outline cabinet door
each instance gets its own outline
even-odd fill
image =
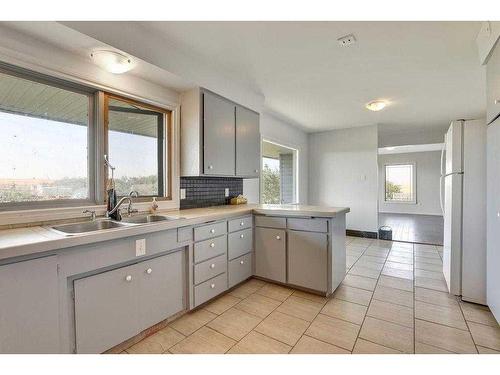
[[[304,232],[296,231],[288,231],[288,283],[299,286],[319,291],[326,292],[327,288],[327,235],[323,233]]]
[[[255,271],[256,275],[268,279],[285,283],[286,281],[286,250],[285,231],[277,229],[256,227],[255,230]]]
[[[144,330],[184,309],[183,297],[184,295],[183,251],[177,251],[177,252],[137,264],[140,288],[139,293],[139,318],[140,330]]]
[[[230,102],[210,93],[203,93],[203,162],[204,174],[208,175],[231,176],[235,176],[235,105]]]
[[[494,49],[490,58],[487,64],[486,72],[487,76],[487,124],[494,120],[496,116],[500,114],[500,45],[497,45]]]
[[[59,353],[59,308],[57,262],[57,256],[48,257],[0,266],[0,353]]]
[[[105,351],[137,334],[140,330],[138,326],[138,301],[139,281],[135,271],[136,264],[74,281],[75,306],[76,344],[77,353],[100,353]]]
[[[236,175],[244,177],[258,177],[260,168],[260,142],[259,119],[259,114],[242,107],[238,106],[236,108]]]

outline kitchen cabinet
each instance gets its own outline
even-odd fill
[[[487,64],[486,70],[487,102],[487,123],[492,122],[500,113],[500,47],[497,43],[492,52]]]
[[[257,227],[255,229],[255,275],[268,279],[284,283],[286,282],[286,232],[283,230],[271,228]]]
[[[181,134],[180,138],[181,166],[181,176],[195,176],[258,177],[260,169],[260,147],[259,114],[205,89],[197,88],[181,94]]]
[[[214,94],[205,91],[203,94],[203,162],[204,174],[208,175],[223,176],[235,176],[235,105],[232,103]]]
[[[143,330],[169,317],[183,309],[183,259],[182,250],[169,254],[128,266],[75,280],[74,285],[76,340],[76,353],[100,353],[134,336]]]
[[[290,230],[288,233],[288,254],[287,261],[288,283],[319,291],[326,292],[327,288],[327,281],[328,247],[328,239],[326,233],[320,233]]]
[[[257,113],[240,106],[236,106],[236,175],[243,177],[259,177],[260,165],[260,145],[259,116]]]
[[[0,267],[0,353],[4,354],[11,353],[59,353],[59,317],[58,272],[57,255],[42,258],[4,265]]]

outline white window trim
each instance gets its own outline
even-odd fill
[[[390,163],[384,164],[384,192],[383,190],[384,198],[384,203],[389,204],[397,204],[416,205],[418,201],[417,198],[417,164],[414,162],[400,162],[396,163]],[[386,184],[387,180],[386,175],[386,166],[397,166],[399,165],[411,165],[413,174],[412,188],[414,193],[413,196],[414,199],[410,201],[403,201],[387,200],[386,195]]]
[[[15,59],[5,59],[7,63],[16,66],[58,79],[64,80],[98,90],[107,92],[156,106],[171,111],[172,127],[172,162],[171,183],[172,193],[171,200],[161,200],[157,201],[159,210],[178,210],[180,206],[179,197],[180,173],[180,107],[179,103],[167,102],[160,102],[146,98],[127,92],[93,82],[70,75],[40,67],[40,66]],[[88,204],[80,206],[27,209],[18,210],[0,211],[0,226],[17,225],[35,223],[41,223],[61,220],[83,218],[89,216],[81,212],[86,209],[95,210],[98,216],[104,215],[106,211],[106,206],[102,204]],[[140,211],[146,211],[151,207],[151,202],[138,202],[133,205]],[[96,188],[99,187],[99,179],[101,176],[101,172],[96,171]],[[99,112],[96,123],[103,121]],[[102,146],[101,142],[96,144],[96,149]],[[100,201],[96,190],[96,202]],[[96,160],[97,167],[101,164]],[[100,155],[99,150],[95,154]],[[100,92],[98,96],[102,96]]]
[[[261,172],[263,169],[263,160],[262,143],[265,142],[271,143],[275,145],[287,148],[293,150],[294,160],[294,179],[293,181],[294,185],[294,202],[290,204],[298,204],[299,200],[299,151],[298,147],[294,145],[290,145],[273,139],[269,137],[262,137],[261,135],[260,149],[261,147],[260,154]],[[260,177],[259,186],[259,202],[262,203],[262,199],[263,181]],[[281,195],[281,188],[280,193]]]

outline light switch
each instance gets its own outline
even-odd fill
[[[186,199],[186,189],[180,189],[180,199]]]
[[[146,255],[146,240],[144,239],[138,239],[140,240],[136,240],[136,256],[141,256]]]
[[[229,197],[229,188],[225,188],[225,197]]]

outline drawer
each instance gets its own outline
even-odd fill
[[[227,268],[227,258],[225,253],[217,257],[208,260],[194,266],[194,282],[196,285],[201,283],[218,275],[226,272]]]
[[[252,215],[248,215],[250,216],[247,216],[236,219],[229,220],[228,223],[229,232],[232,232],[237,231],[242,229],[251,228],[252,226]]]
[[[227,289],[227,272],[198,285],[194,287],[194,305],[196,306],[200,305],[218,295],[223,292]]]
[[[227,233],[227,222],[221,222],[213,223],[197,227],[194,230],[194,241],[201,241],[207,239],[216,237]]]
[[[328,228],[327,219],[305,218],[288,218],[287,223],[288,229],[303,231],[318,232],[327,232]]]
[[[253,232],[252,228],[228,234],[228,259],[233,259],[238,257],[249,252],[253,250]]]
[[[247,253],[249,254],[244,255],[229,262],[228,271],[228,287],[230,288],[239,283],[247,279],[252,276],[252,253]]]
[[[193,239],[193,228],[191,227],[181,227],[183,228],[178,228],[177,237],[177,242],[181,243],[182,242],[192,241]]]
[[[227,250],[227,235],[222,236],[200,242],[194,243],[194,262],[198,263],[208,259],[222,254],[226,254]]]
[[[257,226],[275,228],[280,228],[285,229],[286,227],[286,218],[282,217],[264,216],[255,216],[255,225]]]

